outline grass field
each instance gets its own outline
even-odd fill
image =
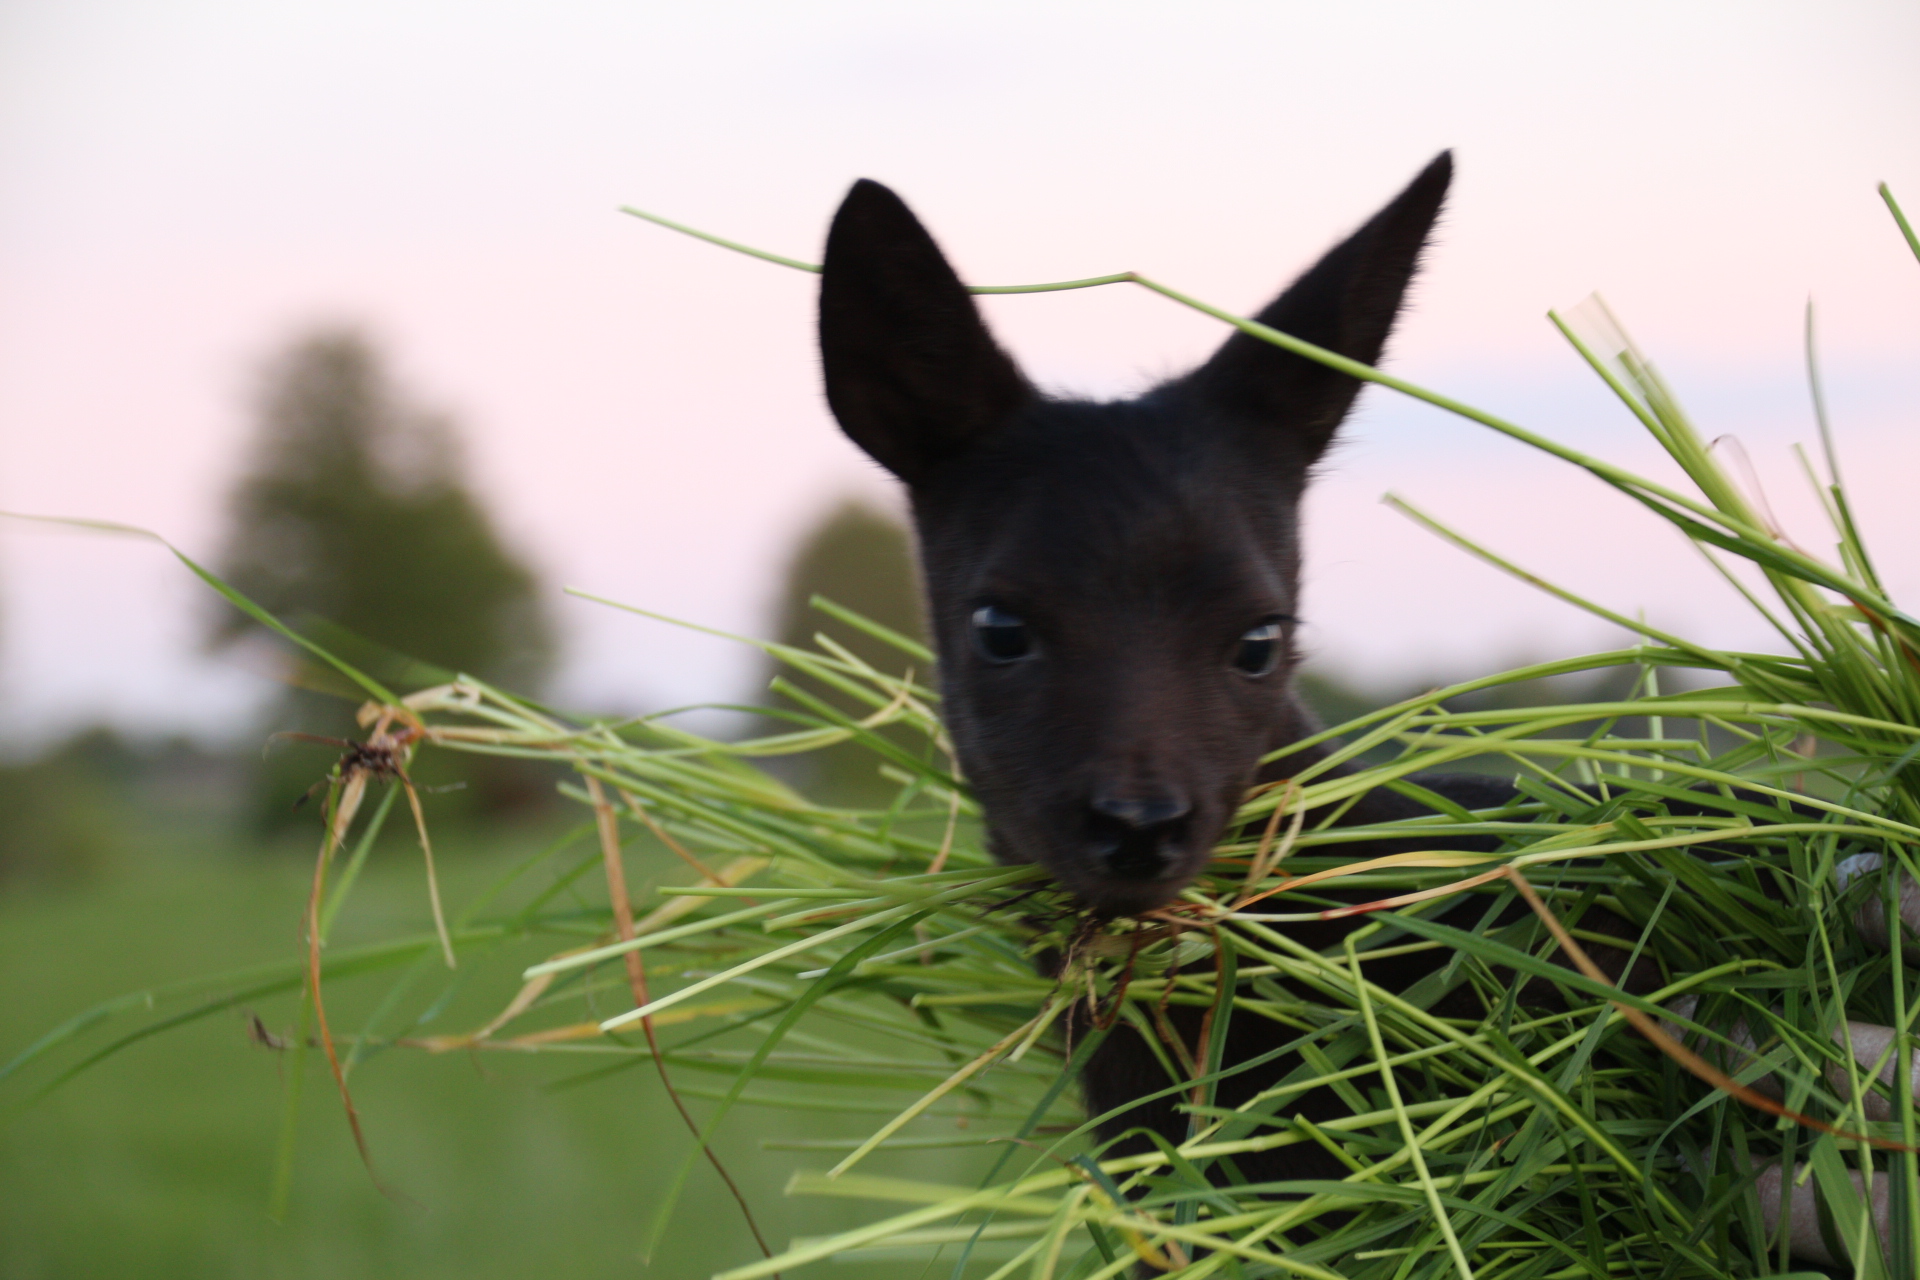
[[[637,1256],[659,1182],[683,1157],[689,1140],[647,1065],[558,1091],[551,1083],[612,1061],[604,1057],[381,1053],[357,1068],[352,1081],[381,1174],[404,1199],[383,1197],[362,1169],[320,1056],[306,1054],[298,1145],[288,1215],[278,1224],[268,1214],[288,1057],[251,1041],[242,1014],[228,1011],[135,1045],[17,1115],[0,1132],[0,1276],[25,1277],[286,1277],[701,1276],[758,1256],[735,1208],[711,1173],[700,1168],[652,1265]],[[86,883],[0,892],[0,1060],[86,1005],[126,990],[297,956],[311,851],[306,842],[266,851],[205,820],[120,813],[118,848]],[[832,1154],[763,1150],[761,1143],[863,1134],[874,1119],[744,1109],[729,1118],[720,1148],[774,1245],[855,1225],[863,1206],[783,1197],[791,1171],[831,1163]],[[336,947],[431,927],[417,854],[404,839],[388,837],[335,929]],[[435,960],[422,967],[403,1009],[440,1008],[421,1033],[467,1031],[489,1018],[517,968],[551,941],[509,945],[465,964],[455,982]],[[450,910],[507,864],[555,834],[552,826],[476,835],[443,834],[442,868]],[[356,1030],[400,971],[339,983],[328,999],[337,1029]],[[967,1179],[978,1156],[917,1152],[912,1171],[929,1179]],[[284,1034],[298,1015],[292,996],[258,1005],[265,1026]],[[41,1070],[5,1083],[0,1106],[13,1106],[52,1073]],[[874,1279],[922,1274],[919,1264],[865,1264],[853,1274]],[[132,1015],[86,1041],[91,1048],[140,1023]],[[636,853],[638,879],[656,864]]]

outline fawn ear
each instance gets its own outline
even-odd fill
[[[1355,233],[1333,249],[1255,318],[1262,324],[1371,366],[1378,361],[1449,185],[1452,171],[1451,152],[1442,152],[1401,193]],[[1235,333],[1210,360],[1186,380],[1190,389],[1209,403],[1237,416],[1284,429],[1307,462],[1319,457],[1359,391],[1359,380],[1244,333]]]
[[[844,432],[874,459],[910,485],[924,481],[942,463],[962,453],[1000,427],[1034,394],[1010,357],[995,344],[968,293],[925,229],[892,190],[864,178],[852,187],[833,220],[825,251],[819,307],[819,332],[827,401]]]

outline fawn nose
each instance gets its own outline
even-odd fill
[[[1185,798],[1171,795],[1148,797],[1097,796],[1091,801],[1087,834],[1094,853],[1108,874],[1128,881],[1161,879],[1178,860],[1192,808]]]

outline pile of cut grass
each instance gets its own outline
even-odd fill
[[[1827,475],[1815,481],[1839,542],[1836,564],[1795,548],[1726,474],[1650,367],[1598,307],[1562,329],[1686,474],[1698,494],[1666,487],[1129,274],[1071,285],[1137,282],[1301,354],[1454,410],[1584,468],[1676,525],[1712,558],[1750,562],[1728,578],[1780,630],[1782,654],[1716,650],[1548,588],[1642,636],[1637,647],[1524,669],[1416,697],[1319,736],[1333,751],[1249,800],[1206,876],[1153,919],[1093,922],[1033,867],[994,864],[943,736],[924,649],[822,602],[823,609],[897,647],[905,675],[876,670],[824,637],[816,651],[763,644],[776,659],[870,710],[858,720],[790,685],[792,731],[739,743],[700,738],[661,718],[614,722],[569,717],[466,678],[400,698],[360,673],[372,750],[340,769],[311,906],[310,1037],[346,1073],[369,1044],[325,1029],[325,984],[444,945],[449,959],[509,936],[552,934],[556,948],[484,1027],[411,1045],[651,1059],[689,1122],[678,1176],[637,1239],[658,1240],[708,1135],[742,1105],[832,1109],[875,1117],[870,1136],[831,1151],[791,1191],[888,1205],[860,1230],[791,1242],[725,1280],[788,1273],[810,1262],[924,1257],[938,1274],[1092,1280],[1145,1264],[1179,1277],[1733,1278],[1794,1272],[1776,1170],[1793,1170],[1844,1273],[1868,1279],[1920,1273],[1920,1131],[1911,1094],[1874,1081],[1911,1078],[1915,978],[1895,891],[1920,868],[1920,624],[1888,600],[1854,524],[1823,420]],[[429,936],[345,955],[320,946],[400,788],[353,826],[370,778],[422,749],[528,756],[563,767],[600,840],[527,907],[491,915],[484,899]],[[1077,1067],[1123,1021],[1155,1045],[1190,1128],[1149,1155],[1107,1157],[1075,1095]],[[753,762],[853,740],[897,788],[884,809],[829,808],[795,792]],[[1639,673],[1632,696],[1605,703],[1461,712],[1458,696],[1501,684],[1626,664]],[[1310,1143],[1351,1170],[1339,1181],[1248,1186],[1234,1174],[1236,1154]],[[1473,764],[1512,774],[1519,796],[1502,810],[1467,812],[1408,781],[1411,773]],[[1665,985],[1635,998],[1563,964],[1568,941],[1612,941],[1654,961]],[[631,902],[620,845],[644,833],[684,857],[688,880]],[[968,1144],[997,1153],[979,1186],[933,1185],[898,1174],[919,1150]],[[1330,886],[1375,894],[1366,922],[1326,953],[1300,946],[1287,926],[1348,910]],[[1383,826],[1335,826],[1357,795],[1383,785],[1428,800],[1430,816]],[[1273,1021],[1292,1037],[1268,1060],[1224,1062],[1225,1028],[1248,1017]],[[1403,992],[1370,983],[1368,964],[1412,949],[1447,957],[1434,976]],[[1500,850],[1366,856],[1370,840],[1496,835]],[[1292,1113],[1296,1098],[1330,1084],[1352,1113],[1315,1125]],[[1268,1086],[1242,1107],[1216,1104],[1221,1079],[1258,1072]],[[1170,1034],[1169,1004],[1211,1011],[1201,1044]],[[58,1028],[6,1069],[68,1046],[105,1014]],[[1467,894],[1484,907],[1485,928],[1461,931],[1436,921]],[[1462,987],[1479,998],[1478,1019],[1435,1017],[1438,996]],[[1598,938],[1580,923],[1597,906],[1631,922],[1632,937]],[[1897,1028],[1882,1049],[1844,1043],[1849,1022]],[[1077,1001],[1094,1029],[1070,1044],[1059,1029]],[[1536,1005],[1511,973],[1547,979],[1555,1000]],[[1418,519],[1505,569],[1523,572],[1406,507]],[[1686,691],[1661,691],[1675,668],[1694,673]],[[1036,972],[1041,952],[1059,958],[1057,979]]]

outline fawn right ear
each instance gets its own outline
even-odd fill
[[[942,463],[962,453],[1001,427],[1034,393],[1009,356],[998,347],[982,321],[972,299],[925,229],[892,190],[864,178],[853,186],[835,215],[826,244],[819,307],[819,331],[827,400],[843,431],[875,460],[911,486],[925,481]]]
[[[1370,366],[1378,362],[1452,179],[1452,156],[1444,151],[1372,219],[1331,251],[1256,317],[1260,323]],[[1294,460],[1312,462],[1324,449],[1361,388],[1357,379],[1243,333],[1236,333],[1187,382],[1197,394],[1255,424],[1270,444],[1283,445]]]

